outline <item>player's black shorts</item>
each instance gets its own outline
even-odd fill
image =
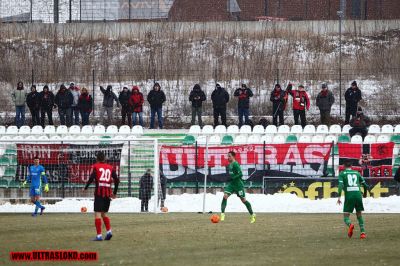
[[[107,212],[109,211],[110,203],[111,199],[107,197],[103,197],[95,196],[94,203],[94,211],[97,212]]]

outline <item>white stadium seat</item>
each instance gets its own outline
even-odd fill
[[[329,129],[329,133],[332,134],[338,135],[342,133],[342,129],[340,125],[336,124],[332,125],[331,125]]]
[[[210,137],[209,140],[209,144],[212,145],[219,145],[221,142],[221,137],[218,135],[214,135]]]
[[[265,132],[265,130],[263,126],[261,125],[255,125],[253,128],[252,133],[255,134],[264,134]]]
[[[400,125],[396,125],[394,131],[394,133],[399,134],[400,134]]]
[[[369,126],[368,130],[368,134],[379,134],[381,133],[380,126],[375,124],[373,124]]]
[[[56,132],[57,134],[62,135],[68,134],[68,129],[65,125],[61,125],[57,127]]]
[[[197,144],[200,145],[206,145],[207,141],[207,136],[203,135],[199,136],[198,136],[196,140]]]
[[[226,125],[220,125],[216,126],[214,133],[217,134],[226,134],[227,130],[225,126]]]
[[[239,131],[241,135],[242,134],[250,134],[252,133],[252,129],[251,126],[247,125],[242,125],[242,126]]]
[[[79,135],[81,136],[77,136],[76,139],[77,140],[85,142],[87,139],[87,137],[83,135]]]
[[[74,125],[70,127],[69,130],[69,134],[77,135],[81,133],[81,130],[79,126],[78,125]]]
[[[239,132],[239,127],[236,125],[230,125],[227,129],[227,133],[230,134],[238,134]]]
[[[291,134],[300,135],[303,133],[303,129],[301,125],[293,125],[291,128],[290,132]]]
[[[194,135],[200,134],[201,132],[201,127],[198,125],[192,125],[189,130],[189,134]]]
[[[94,128],[94,134],[99,134],[97,135],[104,134],[105,134],[105,130],[106,131],[104,126],[102,125],[96,125]]]
[[[26,136],[25,140],[37,140],[37,137],[33,135],[30,135]]]
[[[139,125],[134,125],[136,126],[133,126],[132,130],[132,134],[137,135],[143,135],[143,127]]]
[[[45,135],[42,135],[38,137],[38,140],[49,140],[49,137]]]
[[[12,138],[14,141],[20,140],[23,140],[25,138],[23,136],[19,135],[15,136]]]
[[[31,130],[31,134],[34,134],[39,135],[43,134],[43,129],[42,127],[37,125],[38,126],[34,126]]]
[[[118,134],[118,127],[115,125],[111,125],[109,126],[108,126],[106,130],[106,134]]]
[[[0,126],[0,134],[5,134],[6,132],[6,127],[4,126]]]
[[[301,135],[299,139],[298,140],[299,143],[310,143],[311,141],[311,136],[307,135]]]
[[[274,125],[268,125],[265,130],[265,133],[268,134],[276,134],[277,132],[277,127]]]
[[[281,144],[285,143],[285,137],[281,135],[277,135],[273,137],[273,143],[277,144]]]
[[[327,143],[332,143],[332,141],[335,145],[337,142],[337,137],[333,135],[328,135],[327,137],[326,135],[324,142]]]
[[[324,143],[324,136],[322,135],[316,135],[312,137],[311,142],[314,143]]]
[[[23,126],[19,129],[18,133],[21,134],[27,135],[31,133],[31,128],[28,126]]]
[[[342,130],[342,134],[349,134],[349,129],[350,131],[351,127],[349,124],[347,124],[343,126]]]
[[[51,137],[50,135],[50,140],[62,140],[62,137],[58,135],[52,135]]]
[[[212,134],[214,133],[214,129],[213,126],[209,125],[205,125],[202,130],[202,134]]]
[[[19,132],[17,127],[15,126],[9,126],[8,128],[7,126],[6,134],[11,135],[17,135],[18,133]]]
[[[260,142],[260,136],[258,135],[250,135],[247,140],[247,143],[250,144],[259,144]]]
[[[329,133],[329,129],[327,125],[318,125],[317,130],[316,128],[316,133],[319,134],[327,134]]]
[[[234,140],[234,144],[245,144],[247,143],[247,139],[245,135],[240,135],[236,136]]]
[[[126,135],[132,134],[131,133],[131,128],[127,125],[122,125],[119,129],[119,134]]]
[[[278,127],[278,133],[281,134],[289,134],[290,132],[290,127],[287,125],[282,125]]]
[[[381,131],[382,134],[393,134],[394,129],[392,125],[388,124],[386,124],[382,126]]]
[[[81,130],[81,134],[92,135],[93,133],[93,127],[90,125],[87,125],[83,126]]]
[[[315,134],[316,132],[315,126],[313,125],[306,125],[303,131],[303,134]]]
[[[76,139],[75,138],[75,137],[71,135],[66,135],[64,136],[63,136],[62,140],[64,141],[68,141]]]
[[[56,134],[56,130],[55,126],[51,125],[46,125],[48,126],[45,126],[44,130],[44,134],[48,134],[50,135],[52,134]]]
[[[363,143],[362,137],[360,135],[356,135],[351,138],[351,143],[358,144],[359,144]]]
[[[371,144],[376,142],[376,137],[372,135],[367,135],[364,139],[364,143]]]
[[[11,140],[11,136],[4,135],[0,137],[0,140]]]
[[[267,144],[271,144],[272,142],[272,135],[263,135],[260,139],[260,143],[264,143],[265,142]]]
[[[376,142],[381,143],[391,142],[390,141],[390,137],[387,135],[379,135],[376,140]]]

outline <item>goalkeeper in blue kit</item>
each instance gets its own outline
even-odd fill
[[[45,208],[40,202],[40,198],[42,190],[42,181],[44,184],[44,191],[47,192],[49,191],[48,181],[45,174],[45,170],[43,166],[38,163],[40,163],[39,158],[35,157],[34,160],[34,165],[30,166],[28,169],[28,175],[25,181],[23,182],[22,187],[24,187],[29,181],[30,183],[30,193],[31,201],[35,206],[35,211],[31,216],[36,217],[38,213],[39,208],[40,210],[40,215],[42,215]]]

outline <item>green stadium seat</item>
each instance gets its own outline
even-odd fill
[[[4,177],[15,177],[16,175],[16,169],[17,171],[16,167],[7,167],[4,173]]]
[[[8,186],[8,181],[5,179],[0,179],[0,188],[7,188]]]
[[[183,145],[194,145],[196,141],[194,136],[190,135],[186,135],[182,142]]]
[[[101,139],[99,143],[101,145],[108,145],[112,143],[111,138],[111,136],[101,136]]]
[[[396,144],[400,144],[400,135],[392,135],[390,141],[396,143]]]
[[[223,136],[221,143],[221,145],[229,145],[233,144],[233,137],[229,135],[224,135],[226,136]]]
[[[297,143],[297,141],[298,141],[296,136],[294,135],[288,135],[286,139],[286,143]]]
[[[330,176],[334,176],[335,172],[333,168],[329,167],[327,169],[327,175]]]
[[[9,184],[9,188],[19,188],[21,187],[21,183],[20,181],[12,180],[11,180]],[[27,185],[26,188],[28,187]]]
[[[339,143],[349,143],[350,141],[350,137],[346,135],[341,135],[340,137],[339,135],[338,142]]]
[[[333,145],[333,151],[332,149],[333,155],[338,155],[339,153],[338,145],[334,144],[336,145]]]
[[[396,157],[398,158],[395,158],[394,166],[400,166],[400,157]]]
[[[6,155],[15,155],[16,157],[17,153],[17,150],[15,149],[6,149],[5,153],[3,154]]]
[[[0,166],[8,166],[10,163],[9,158],[7,156],[3,156],[1,157],[0,158]]]

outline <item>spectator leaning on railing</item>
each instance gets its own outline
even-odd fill
[[[293,98],[293,106],[294,122],[297,126],[299,123],[299,116],[301,120],[301,125],[303,128],[307,125],[306,118],[306,109],[309,110],[310,106],[310,101],[308,95],[305,90],[303,85],[299,85],[297,90],[292,90],[292,84],[289,83],[289,84],[286,90],[288,94],[290,94]]]
[[[15,125],[19,128],[23,125],[25,124],[25,108],[27,93],[24,89],[23,83],[21,81],[17,83],[17,88],[12,94],[12,98],[15,105],[16,110]]]
[[[368,127],[370,126],[371,122],[369,118],[369,117],[364,115],[361,107],[358,107],[357,111],[356,116],[351,119],[350,122],[350,126],[352,127],[349,131],[350,136],[352,137],[357,134],[361,134],[363,141],[368,132]]]
[[[189,96],[189,101],[191,102],[192,106],[192,114],[191,125],[195,125],[196,115],[198,118],[198,122],[200,127],[204,126],[203,125],[202,120],[202,102],[206,100],[206,96],[204,92],[202,91],[200,86],[199,84],[195,84]]]
[[[330,126],[331,122],[331,118],[330,114],[331,112],[331,108],[335,100],[333,94],[328,88],[327,84],[323,83],[321,87],[323,87],[322,88],[321,92],[317,95],[316,102],[317,107],[320,109],[320,116],[321,124],[324,125]]]
[[[44,129],[45,125],[45,117],[47,113],[49,124],[49,125],[53,125],[52,113],[53,109],[55,106],[55,98],[54,94],[50,91],[48,85],[45,85],[39,95],[40,101],[41,122],[41,125]]]
[[[240,88],[236,89],[234,93],[234,96],[238,98],[238,109],[239,123],[239,127],[241,127],[245,122],[249,121],[249,117],[250,111],[249,113],[250,105],[250,98],[253,97],[253,93],[251,89],[246,86],[246,84],[242,84]]]
[[[90,113],[92,112],[93,108],[93,101],[91,96],[88,92],[86,88],[82,88],[81,93],[78,100],[78,107],[81,117],[82,122],[82,126],[89,125],[89,121]]]
[[[123,87],[123,90],[119,93],[119,97],[118,97],[120,105],[121,105],[121,110],[122,122],[121,120],[122,125],[126,125],[126,122],[128,122],[128,124],[131,128],[132,125],[131,108],[129,104],[129,100],[131,95],[131,93],[128,89],[128,87]]]
[[[39,111],[40,113],[40,96],[36,89],[36,85],[32,85],[31,87],[31,91],[32,92],[28,93],[26,101],[28,107],[30,111],[32,120],[31,123],[32,126],[35,126],[40,124]]]
[[[220,84],[216,84],[216,88],[215,89],[212,93],[211,97],[213,105],[213,107],[214,127],[218,126],[219,124],[219,116],[221,116],[221,124],[227,126],[226,117],[227,104],[229,101],[229,95],[225,88],[221,87]]]
[[[133,125],[137,125],[137,115],[139,118],[139,125],[143,127],[143,109],[144,99],[143,94],[139,91],[139,87],[137,86],[133,86],[131,95],[129,99],[129,104],[132,111],[132,117]]]
[[[282,89],[280,84],[276,84],[274,89],[271,93],[270,98],[270,100],[273,104],[273,111],[272,115],[273,119],[273,124],[278,127],[278,117],[279,119],[279,125],[283,125],[284,123],[284,111],[286,107],[287,100],[287,96],[286,92]]]
[[[156,114],[157,114],[159,127],[161,130],[163,127],[163,123],[162,108],[163,104],[166,100],[166,97],[163,91],[162,91],[159,83],[155,83],[152,90],[150,92],[147,97],[147,99],[150,105],[151,109],[151,116],[150,129],[154,129],[155,115]]]
[[[69,128],[72,124],[72,109],[73,97],[72,93],[68,90],[64,84],[60,86],[60,88],[55,97],[55,103],[57,106],[60,119],[60,124],[63,125],[67,125]]]
[[[112,90],[112,86],[110,85],[109,84],[105,90],[101,85],[100,89],[103,94],[103,101],[102,108],[100,113],[100,117],[104,125],[105,123],[105,119],[104,115],[106,111],[107,113],[107,125],[111,125],[111,124],[113,120],[113,112],[114,100],[117,104],[117,107],[119,107],[119,103],[118,98]]]
[[[357,112],[358,103],[362,100],[362,97],[361,90],[359,89],[356,81],[353,81],[350,88],[347,89],[345,93],[346,108],[345,119],[345,124],[349,124],[350,118],[351,117],[355,117]]]
[[[80,123],[79,119],[80,111],[78,107],[78,103],[80,94],[80,88],[73,83],[70,83],[70,85],[69,89],[71,93],[73,96],[73,102],[71,107],[72,109],[72,114],[73,124],[75,125],[79,125]]]

